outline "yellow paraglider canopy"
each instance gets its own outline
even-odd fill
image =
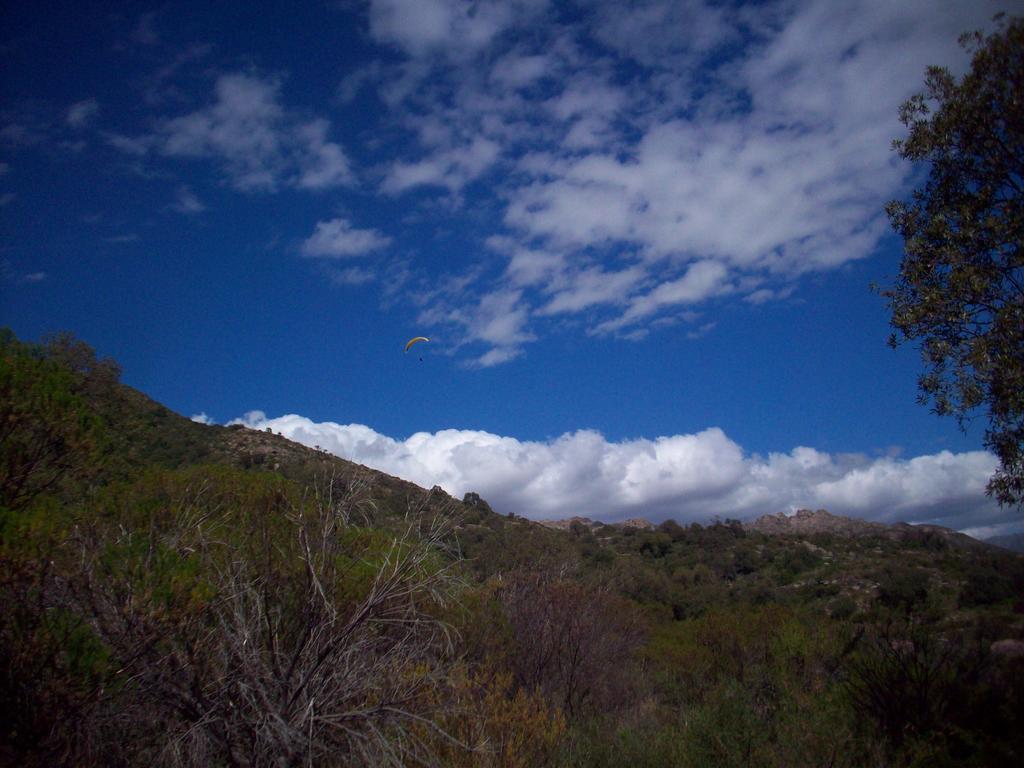
[[[429,338],[421,336],[418,336],[411,339],[406,343],[405,347],[405,351],[408,352],[411,347],[415,344],[419,342],[429,342]]]

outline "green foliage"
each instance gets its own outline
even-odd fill
[[[888,608],[909,613],[923,606],[928,597],[929,578],[927,574],[919,570],[892,565],[888,567],[879,575],[878,598],[880,603]]]
[[[641,721],[622,727],[596,720],[576,726],[569,732],[562,746],[562,752],[556,764],[565,768],[618,768],[623,765],[638,768],[658,768],[682,765],[684,746],[679,729],[675,726]]]
[[[968,564],[959,599],[961,607],[990,606],[1021,598],[1024,593],[1024,568],[1018,563],[1015,569],[997,561],[979,558]]]
[[[21,753],[74,755],[74,763],[141,763],[169,750],[188,755],[186,763],[264,763],[269,755],[285,755],[288,763],[332,753],[378,755],[381,763],[399,763],[428,749],[423,739],[395,751],[379,740],[402,739],[403,722],[429,722],[434,704],[426,692],[440,685],[448,647],[440,606],[451,594],[437,521],[425,518],[411,536],[346,524],[355,500],[337,497],[338,507],[325,507],[306,498],[302,487],[278,475],[215,466],[176,471],[149,470],[133,483],[116,483],[98,493],[53,531],[35,524],[36,508],[23,510],[5,520],[0,591],[10,608],[0,623],[3,655],[11,672],[0,681],[5,696],[22,703],[21,718],[8,722],[3,741]],[[326,716],[339,711],[355,712],[342,732],[330,730]],[[92,739],[103,742],[103,758],[91,754]],[[269,732],[257,726],[269,718],[278,724]],[[67,723],[54,731],[46,721]]]
[[[817,566],[821,561],[820,557],[805,546],[797,546],[784,551],[780,557],[776,559],[776,565],[783,583],[788,583],[804,572]]]
[[[893,145],[903,158],[929,164],[930,176],[909,202],[892,201],[887,208],[892,226],[904,238],[905,253],[896,285],[884,291],[892,310],[893,344],[919,340],[926,370],[919,380],[920,400],[942,415],[953,415],[962,422],[980,406],[987,410],[986,445],[994,451],[1002,464],[987,489],[1004,504],[1024,503],[1024,253],[1024,102],[1024,20],[1004,20],[992,36],[966,35],[961,42],[974,53],[970,70],[959,82],[946,68],[929,67],[924,92],[904,104],[899,115],[910,134]]]
[[[0,332],[0,508],[15,510],[25,506],[41,493],[55,488],[73,468],[86,468],[96,452],[102,433],[99,420],[78,392],[78,381],[73,371],[48,357],[44,349],[18,342],[9,331]]]
[[[995,659],[989,652],[991,638],[978,628],[967,631],[941,627],[915,616],[880,622],[868,627],[855,653],[846,666],[845,687],[859,726],[878,736],[886,752],[888,764],[900,766],[1007,766],[1017,764],[1024,742],[1020,719],[1022,660]]]

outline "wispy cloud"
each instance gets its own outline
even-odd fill
[[[24,273],[19,269],[8,259],[4,258],[0,258],[0,282],[18,285],[28,285],[40,283],[47,279],[47,273],[43,271],[36,271],[28,273]]]
[[[377,40],[394,45],[411,55],[440,54],[450,56],[483,49],[516,21],[523,22],[524,16],[547,3],[536,0],[472,0],[465,2],[458,0],[370,0],[370,32]]]
[[[521,288],[516,307],[523,336],[543,334],[545,318],[578,313],[591,331],[639,337],[666,318],[684,318],[692,306],[723,298],[757,304],[792,296],[804,274],[831,270],[871,255],[887,228],[882,205],[899,192],[908,169],[895,162],[888,147],[899,131],[898,105],[920,87],[925,66],[939,61],[962,67],[965,57],[955,44],[960,31],[985,24],[999,7],[995,2],[953,6],[860,0],[839,9],[825,0],[738,7],[694,0],[640,0],[630,3],[596,2],[581,16],[556,15],[546,3],[524,4],[525,15],[499,13],[496,3],[378,1],[370,5],[370,35],[407,55],[405,66],[375,71],[381,95],[407,127],[411,141],[385,171],[381,190],[392,196],[432,184],[458,197],[476,180],[489,179],[503,217],[488,242],[509,260],[501,279]],[[495,294],[499,287],[484,280],[469,284],[462,304]]]
[[[420,186],[442,186],[457,194],[467,183],[476,179],[495,164],[500,151],[499,145],[489,139],[477,137],[466,143],[436,152],[427,159],[414,162],[398,161],[391,166],[382,184],[383,192],[395,194]]]
[[[201,213],[206,210],[206,207],[194,192],[187,185],[183,185],[178,188],[175,201],[172,207],[175,211],[185,214],[194,214]]]
[[[74,103],[68,108],[65,115],[65,121],[68,126],[76,129],[80,129],[88,126],[96,119],[99,113],[99,103],[94,97]]]
[[[244,192],[272,192],[283,186],[311,189],[324,189],[350,184],[354,181],[347,156],[341,146],[328,138],[329,123],[323,118],[304,118],[286,108],[281,101],[279,80],[246,73],[221,74],[215,81],[212,100],[206,107],[181,115],[163,119],[153,134],[133,137],[114,135],[107,137],[112,146],[133,155],[143,155],[152,152],[171,158],[206,158],[219,162],[232,186]]]
[[[529,310],[521,300],[522,294],[519,290],[499,289],[483,296],[474,304],[455,307],[449,310],[445,319],[461,327],[464,337],[464,343],[482,342],[491,348],[473,360],[473,364],[482,367],[489,367],[510,361],[522,354],[522,344],[534,340],[534,335],[527,329]]]
[[[595,431],[581,430],[542,442],[523,441],[480,431],[448,429],[434,433],[417,433],[403,440],[385,436],[364,425],[314,421],[296,414],[271,419],[257,410],[236,421],[261,430],[267,427],[307,446],[318,445],[337,455],[430,487],[436,483],[458,498],[468,491],[480,492],[499,512],[512,512],[534,518],[556,518],[583,515],[608,522],[640,515],[652,520],[703,521],[718,515],[744,519],[806,507],[881,521],[931,522],[959,529],[1008,523],[1013,516],[984,495],[984,486],[998,463],[988,452],[940,453],[907,459],[828,454],[805,446],[763,456],[749,454],[718,427],[691,434],[612,442]]]
[[[154,46],[160,43],[160,37],[156,28],[156,22],[157,12],[151,11],[142,14],[132,30],[131,35],[132,41],[143,46]]]
[[[391,243],[391,238],[375,230],[354,228],[349,220],[342,218],[338,218],[330,220],[318,222],[313,234],[303,242],[301,250],[304,255],[315,257],[341,258],[361,255],[387,247]]]
[[[376,280],[376,274],[370,270],[359,267],[350,267],[347,268],[329,271],[330,281],[337,285],[346,286],[357,286],[366,284]]]
[[[162,67],[136,83],[154,113],[147,131],[130,134],[123,127],[98,133],[108,145],[132,158],[132,168],[200,161],[215,168],[223,182],[244,193],[302,190],[324,196],[366,181],[360,190],[383,206],[408,205],[405,221],[432,219],[436,229],[472,231],[447,275],[431,270],[429,283],[460,284],[460,291],[424,290],[411,259],[404,285],[421,315],[438,323],[481,366],[513,360],[555,327],[638,340],[666,325],[691,323],[694,311],[722,313],[735,301],[755,306],[796,296],[807,275],[829,271],[871,255],[888,229],[883,203],[899,193],[910,170],[894,160],[889,143],[901,133],[897,106],[920,86],[927,64],[965,65],[956,36],[988,23],[1001,2],[954,3],[854,0],[839,7],[827,0],[778,0],[752,5],[693,0],[594,0],[575,13],[547,0],[372,0],[358,5],[371,46],[381,55],[344,74],[326,111],[293,105],[285,77],[218,67],[213,46],[197,44],[173,52],[159,39],[154,13],[139,17],[135,38],[164,52]],[[86,98],[43,124],[26,113],[5,118],[0,140],[14,147],[62,138],[82,138],[97,116],[98,102]],[[304,254],[337,258],[379,250],[403,241],[340,219],[321,222],[301,247]],[[343,117],[353,108],[378,131],[350,135]],[[513,329],[512,343],[489,339],[489,312]],[[178,191],[176,211],[198,213],[202,201]],[[682,338],[713,332],[714,317],[704,316]],[[212,88],[197,98],[194,85],[198,76]]]

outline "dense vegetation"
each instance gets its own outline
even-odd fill
[[[7,715],[0,728],[0,763],[26,765],[891,766],[1016,766],[1024,757],[1024,557],[992,547],[964,547],[938,534],[769,536],[730,520],[684,527],[670,521],[649,529],[575,522],[564,532],[496,512],[472,493],[462,503],[259,431],[194,424],[117,382],[117,366],[67,336],[27,345],[7,333],[0,337],[0,691]]]

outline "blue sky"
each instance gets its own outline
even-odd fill
[[[882,212],[885,201],[906,193],[918,173],[891,153],[899,103],[921,87],[926,65],[967,66],[956,36],[1021,5],[1003,2],[776,2],[475,0],[346,0],[297,4],[178,4],[24,3],[5,8],[0,26],[0,320],[25,339],[66,328],[122,363],[125,380],[182,414],[221,423],[242,420],[429,486],[478,491],[499,510],[537,517],[743,518],[807,506],[880,520],[930,521],[981,534],[1020,527],[982,494],[996,461],[982,449],[983,422],[961,431],[916,404],[917,351],[888,349],[886,302],[868,289],[895,276],[901,253]],[[432,340],[403,355],[404,341],[421,333]]]

